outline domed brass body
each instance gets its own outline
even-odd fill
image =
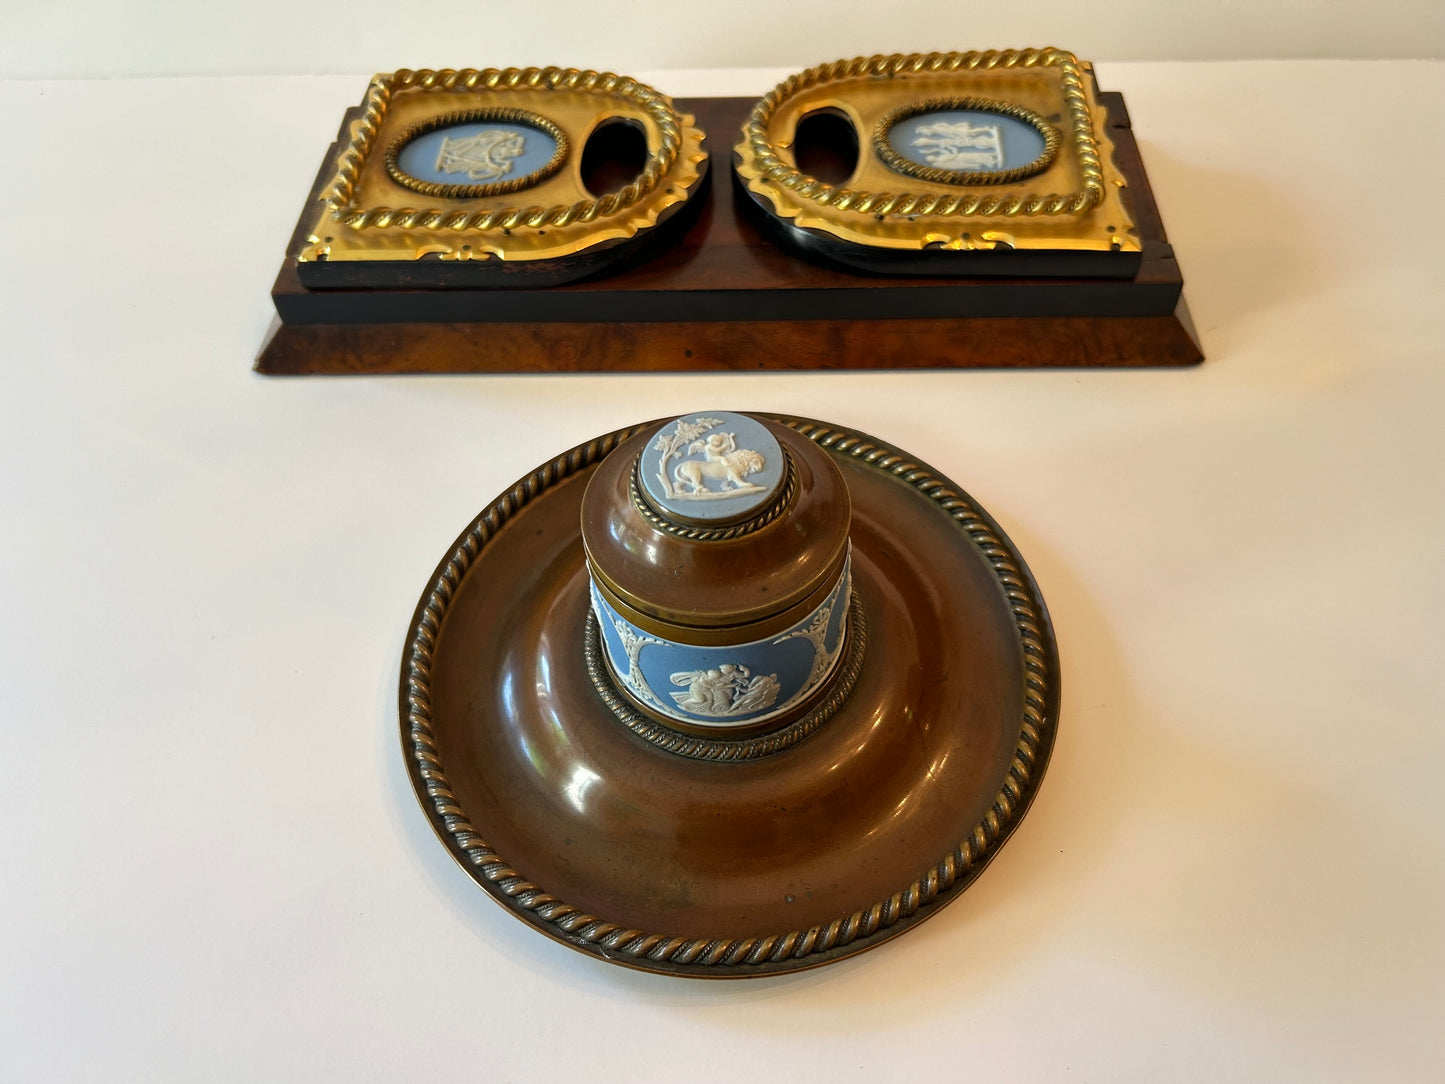
[[[581,531],[590,571],[609,603],[641,629],[680,643],[707,645],[757,640],[788,628],[816,608],[837,583],[847,557],[851,510],[848,490],[839,471],[825,451],[792,430],[758,418],[768,428],[784,451],[793,475],[779,487],[783,507],[765,509],[754,519],[772,516],[765,524],[728,538],[690,538],[684,523],[669,531],[666,517],[650,509],[637,491],[635,472],[639,457],[653,433],[645,433],[624,443],[598,467],[582,501]]]

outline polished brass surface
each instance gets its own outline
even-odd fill
[[[819,66],[791,76],[757,103],[735,148],[738,178],[781,218],[798,227],[818,230],[852,243],[903,250],[1012,248],[1061,250],[1140,251],[1141,243],[1123,196],[1124,176],[1114,161],[1105,110],[1099,101],[1089,66],[1063,50],[1041,49],[861,57]],[[790,149],[800,119],[826,109],[849,118],[864,148],[886,115],[915,103],[952,98],[978,98],[1011,103],[1062,128],[1060,147],[1046,169],[1003,185],[965,187],[910,177],[908,190],[899,190],[899,175],[877,154],[861,153],[855,173],[842,185],[829,185],[796,169]]]
[[[638,435],[600,466],[582,504],[582,536],[596,578],[617,609],[640,627],[683,643],[748,642],[787,628],[812,612],[836,583],[848,553],[849,492],[827,456],[790,429],[765,422],[789,457],[797,478],[797,495],[785,513],[744,534],[704,542],[660,529],[640,512],[631,495],[634,462],[651,434]],[[709,629],[723,633],[716,641],[699,640]]]
[[[440,840],[492,898],[546,935],[597,958],[635,968],[696,977],[749,977],[822,965],[872,947],[935,913],[971,883],[1018,822],[1038,788],[1052,745],[1058,702],[1057,659],[1048,618],[1034,583],[1009,541],[961,489],[896,449],[855,432],[788,418],[790,428],[830,452],[852,496],[853,576],[870,641],[855,686],[826,725],[805,740],[764,758],[722,763],[679,757],[620,725],[590,679],[580,641],[588,619],[587,572],[577,525],[584,487],[635,429],[602,437],[545,464],[484,510],[441,561],[414,614],[401,676],[401,736],[414,788]]]
[[[871,140],[874,153],[895,172],[932,183],[948,185],[977,186],[1005,184],[1024,179],[1046,169],[1056,159],[1061,141],[1058,129],[1037,113],[1012,103],[980,98],[945,97],[915,101],[889,111],[875,125]],[[898,154],[888,138],[895,124],[911,117],[937,110],[980,110],[1012,117],[1030,125],[1044,138],[1044,151],[1031,163],[1009,170],[983,171],[958,171],[931,167],[917,163]]]
[[[619,721],[646,740],[674,754],[700,759],[722,761],[748,760],[771,755],[797,743],[820,727],[846,701],[861,671],[867,640],[865,613],[855,594],[851,599],[844,645],[836,671],[815,693],[781,719],[771,720],[753,727],[730,730],[728,737],[718,738],[716,728],[693,728],[674,718],[663,718],[629,695],[622,688],[609,659],[601,648],[595,614],[589,613],[584,645],[584,661],[599,697]]]
[[[765,639],[787,630],[814,613],[832,591],[843,571],[848,553],[845,547],[814,590],[783,609],[762,619],[722,626],[699,626],[690,622],[659,619],[650,611],[640,610],[619,596],[613,583],[592,561],[588,562],[589,571],[605,601],[624,618],[645,632],[677,642],[698,646],[731,645]]]
[[[667,209],[686,200],[704,175],[703,135],[688,116],[677,114],[668,98],[642,83],[610,73],[555,68],[533,69],[405,70],[375,77],[323,203],[319,204],[298,260],[407,260],[435,254],[446,260],[488,259],[528,261],[571,255],[604,243],[630,238],[657,223]],[[386,149],[402,135],[455,112],[516,110],[545,117],[566,132],[574,150],[553,174],[520,193],[450,199],[417,208],[415,186],[405,187],[388,173]],[[581,152],[593,130],[616,118],[638,125],[646,136],[650,158],[641,176],[618,191],[599,196],[589,193],[581,178]]]

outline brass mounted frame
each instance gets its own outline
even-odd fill
[[[1142,246],[1123,193],[1126,181],[1113,160],[1105,110],[1094,87],[1091,67],[1064,50],[1040,49],[859,57],[814,67],[786,79],[756,104],[734,148],[736,173],[748,191],[787,224],[868,248],[904,250],[1040,249],[1138,253]],[[1041,169],[980,181],[924,172],[925,166],[902,171],[874,148],[894,115],[935,102],[982,101],[995,111],[1002,102],[1059,129],[1057,148]],[[865,151],[847,182],[832,185],[799,170],[791,152],[800,120],[823,109],[840,113],[850,120]],[[917,184],[901,192],[896,186],[901,171]]]
[[[631,238],[657,224],[671,208],[689,199],[706,173],[704,137],[690,116],[678,114],[667,96],[631,78],[610,73],[550,67],[521,69],[403,70],[375,76],[311,224],[297,261],[406,261],[434,255],[447,262],[486,259],[527,262],[566,256]],[[505,113],[556,127],[571,145],[580,148],[601,125],[618,119],[639,128],[647,141],[647,162],[641,174],[617,191],[594,195],[583,184],[578,154],[568,154],[560,141],[556,166],[529,174],[524,185],[452,186],[406,183],[395,175],[395,157],[406,139],[460,114],[501,116]],[[441,202],[419,207],[410,203],[419,194]],[[525,191],[527,201],[509,198]]]

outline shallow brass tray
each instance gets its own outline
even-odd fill
[[[579,530],[579,503],[592,469],[624,439],[661,421],[610,433],[545,464],[491,504],[462,534],[439,565],[414,614],[400,673],[401,738],[414,789],[435,831],[464,869],[497,901],[544,934],[587,954],[632,968],[693,977],[751,977],[819,966],[873,947],[935,913],[973,881],[1022,818],[1042,778],[1053,742],[1059,691],[1058,658],[1046,608],[1022,560],[998,527],[961,489],[900,451],[864,435],[804,419],[778,418],[834,454],[853,496],[853,581],[866,617],[866,654],[856,687],[832,719],[804,741],[775,755],[738,763],[677,757],[634,735],[604,706],[585,668],[587,581]]]

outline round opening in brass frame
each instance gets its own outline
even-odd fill
[[[397,184],[425,196],[447,199],[473,199],[505,195],[533,187],[556,173],[566,161],[570,151],[570,142],[566,134],[557,124],[541,115],[527,110],[499,107],[457,111],[429,119],[406,130],[388,146],[385,156],[385,166],[388,176]],[[533,129],[549,138],[554,144],[553,154],[541,165],[517,177],[477,184],[444,184],[415,177],[401,166],[401,156],[408,146],[419,138],[447,128],[486,122],[514,125]],[[505,171],[511,163],[498,166]]]
[[[959,186],[980,186],[1012,183],[1043,172],[1053,164],[1060,148],[1062,138],[1057,128],[1042,116],[1021,106],[999,100],[965,97],[942,97],[913,102],[889,111],[875,125],[872,135],[873,150],[883,163],[897,173],[931,183]],[[989,113],[1025,123],[1043,138],[1043,150],[1027,164],[1008,169],[982,170],[963,170],[934,167],[911,160],[894,148],[890,139],[893,129],[902,122],[921,115],[943,111]]]

